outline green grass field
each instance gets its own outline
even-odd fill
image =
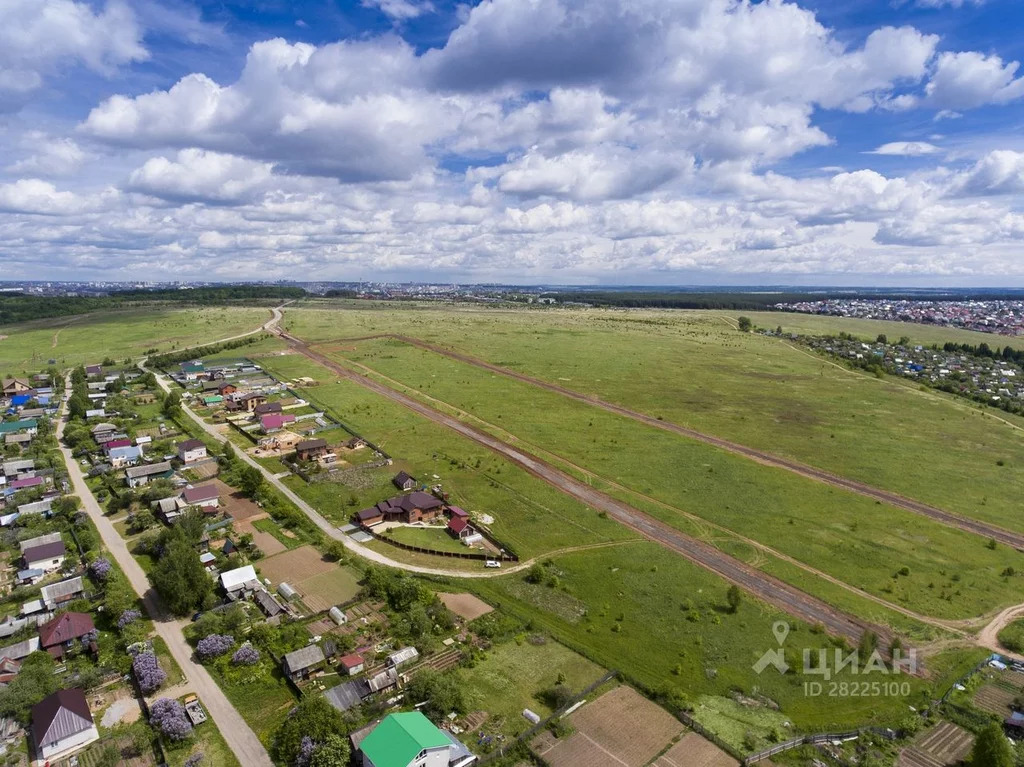
[[[1018,601],[1018,578],[1001,576],[1002,571],[1019,565],[1019,553],[1008,549],[988,550],[985,539],[968,535],[915,514],[770,467],[507,378],[396,341],[379,340],[360,343],[358,352],[334,353],[339,360],[354,359],[394,381],[410,384],[416,392],[482,418],[489,430],[531,452],[546,451],[595,474],[590,483],[697,535],[701,529],[680,512],[697,516],[765,544],[808,565],[887,600],[925,614],[945,618],[969,618]],[[525,413],[545,413],[543,418],[517,417]],[[954,573],[948,565],[954,558],[959,562]],[[649,499],[674,507],[669,510]],[[906,576],[895,575],[908,567]]]
[[[558,549],[630,537],[623,527],[557,491],[489,451],[349,381],[338,381],[300,390],[301,395],[323,405],[362,434],[395,456],[396,465],[373,471],[373,479],[366,488],[327,483],[308,485],[296,476],[285,483],[333,521],[344,521],[353,513],[398,492],[389,480],[402,467],[424,480],[436,474],[453,501],[470,511],[490,514],[495,520],[492,528],[496,536],[524,558]],[[326,370],[302,357],[293,355],[263,360],[268,369],[280,375],[307,375],[323,382]]]
[[[270,316],[266,308],[232,308],[171,309],[155,307],[147,309],[109,312],[39,321],[0,328],[0,369],[4,375],[37,371],[47,366],[47,361],[52,358],[62,367],[100,362],[107,355],[120,362],[127,357],[138,357],[152,347],[162,352],[208,342],[244,333],[256,328]]]
[[[468,711],[486,710],[491,716],[484,728],[489,732],[497,731],[514,737],[532,726],[520,713],[528,708],[545,718],[553,712],[539,694],[555,685],[560,673],[564,676],[566,685],[575,692],[582,690],[602,676],[605,670],[580,655],[553,641],[538,645],[525,641],[511,641],[495,647],[471,668],[460,668],[454,672],[464,691]]]
[[[407,527],[397,527],[389,530],[387,534],[398,542],[438,551],[465,553],[475,551],[456,539],[446,531],[444,527],[419,528]]]
[[[653,544],[644,542],[563,555],[554,558],[563,597],[545,596],[545,592],[559,592],[546,586],[530,586],[535,596],[524,595],[522,575],[510,575],[494,580],[469,580],[459,583],[504,610],[517,615],[603,666],[621,670],[628,680],[658,695],[673,692],[696,704],[704,695],[729,697],[735,689],[749,696],[764,695],[779,705],[782,713],[802,731],[824,731],[830,728],[897,720],[905,714],[907,699],[883,697],[807,697],[802,683],[810,678],[801,673],[778,675],[772,668],[759,675],[752,667],[761,655],[778,645],[772,633],[772,623],[783,619],[792,626],[785,644],[787,663],[800,669],[802,649],[826,648],[828,638],[755,600],[745,599],[735,615],[726,609],[725,586],[719,579]],[[941,688],[959,675],[960,650],[928,661],[935,678],[927,682],[911,679],[912,698]],[[576,602],[586,610],[580,617]],[[852,679],[843,672],[836,679]]]
[[[774,338],[736,332],[721,313],[589,310],[523,311],[458,308],[407,308],[391,304],[373,311],[287,310],[288,329],[304,338],[330,339],[393,331],[452,346],[498,364],[671,421],[804,462],[954,511],[1009,527],[1024,529],[1017,501],[1024,489],[1024,442],[1021,431],[959,400],[846,370]],[[813,330],[841,330],[848,320],[768,313],[772,327],[814,322]],[[934,338],[938,328],[891,323],[907,335]],[[950,332],[953,339],[1004,343],[1003,337]],[[368,343],[338,345],[338,354],[362,353]],[[1024,420],[998,413],[999,418],[1024,427]]]

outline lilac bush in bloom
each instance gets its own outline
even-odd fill
[[[208,659],[220,656],[228,652],[234,644],[233,636],[228,635],[211,634],[197,642],[197,653],[201,659]]]
[[[117,628],[120,630],[133,623],[141,617],[140,611],[133,609],[125,609],[117,620]]]
[[[89,565],[89,570],[92,577],[99,581],[105,581],[111,572],[112,566],[109,560],[105,558],[98,558]]]
[[[259,651],[247,642],[240,647],[233,655],[231,660],[234,665],[245,665],[249,666],[257,664],[260,660],[261,656]]]
[[[204,754],[202,752],[198,752],[187,759],[184,763],[184,767],[196,767],[202,762],[204,758]]]
[[[151,651],[137,653],[132,663],[132,669],[139,686],[143,693],[148,695],[160,687],[166,679],[167,675],[160,666],[157,657]]]
[[[168,698],[160,698],[150,706],[150,721],[159,731],[163,735],[173,740],[182,740],[192,735],[193,729],[183,704],[176,700]]]
[[[298,753],[295,760],[295,767],[308,767],[313,756],[316,745],[310,736],[303,736]]]

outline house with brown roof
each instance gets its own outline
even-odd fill
[[[475,530],[467,518],[461,517],[454,517],[449,520],[447,528],[450,534],[460,540],[464,540],[476,534]]]
[[[26,393],[32,389],[31,385],[27,380],[16,378],[4,379],[2,386],[2,392],[4,396],[12,396]]]
[[[37,758],[49,764],[70,756],[99,739],[99,732],[93,720],[84,692],[78,689],[59,690],[31,708],[31,733]]]
[[[216,484],[208,484],[185,488],[181,495],[182,502],[187,506],[196,506],[202,509],[203,513],[214,513],[219,506],[219,492]]]
[[[194,463],[206,459],[208,456],[206,445],[201,441],[197,439],[190,439],[177,444],[177,457],[186,464]]]
[[[432,521],[440,512],[443,506],[442,502],[431,494],[420,491],[415,491],[407,495],[397,496],[379,503],[356,514],[356,519],[361,526],[370,527],[383,522],[395,522],[414,523],[424,521]]]
[[[252,411],[255,416],[261,416],[284,412],[280,402],[265,402],[262,404],[256,405]]]
[[[413,477],[404,471],[400,471],[393,479],[392,482],[399,490],[406,491],[414,489],[417,483]]]
[[[39,627],[40,644],[43,649],[55,658],[62,658],[65,653],[74,647],[76,641],[86,638],[91,639],[91,644],[95,644],[94,637],[88,636],[96,630],[90,614],[77,612],[65,612]]]
[[[307,461],[316,460],[325,455],[329,452],[328,442],[324,439],[312,439],[302,441],[296,445],[296,454],[299,461]]]

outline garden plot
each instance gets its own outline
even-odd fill
[[[452,594],[448,593],[438,593],[438,597],[451,612],[467,621],[471,621],[493,611],[493,607],[474,595],[467,593]]]
[[[358,581],[352,571],[325,560],[320,552],[312,546],[306,545],[260,560],[258,564],[262,577],[269,578],[275,585],[285,581],[298,590],[304,603],[314,612],[322,612],[337,604],[351,600],[359,591]]]
[[[652,763],[652,767],[735,767],[739,764],[733,757],[708,740],[693,732],[689,732],[670,749],[664,754]]]
[[[628,686],[622,685],[569,715],[568,720],[577,731],[568,737],[557,740],[550,732],[545,732],[533,741],[532,749],[553,767],[573,767],[586,764],[631,767],[641,767],[647,764],[684,730],[684,726],[667,712],[645,698]]]
[[[978,708],[996,715],[1002,718],[1009,716],[1012,704],[1017,695],[1013,692],[993,684],[986,684],[977,691],[973,699],[974,705]]]

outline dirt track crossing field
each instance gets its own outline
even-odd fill
[[[282,332],[281,336],[296,350],[341,377],[354,382],[486,447],[551,485],[615,519],[644,536],[680,554],[692,562],[719,575],[768,603],[812,625],[821,624],[832,634],[845,637],[855,646],[866,628],[879,635],[881,646],[887,647],[891,637],[889,631],[834,608],[823,601],[730,556],[712,546],[689,536],[633,507],[596,490],[553,466],[451,416],[433,409],[413,398],[350,370],[320,354],[298,339]]]
[[[669,422],[663,421],[628,408],[493,364],[481,359],[408,336],[393,334],[378,335],[324,342],[317,345],[344,343],[381,338],[389,338],[544,389],[660,429],[678,434],[754,460],[760,463],[789,471],[808,478],[844,489],[932,519],[944,524],[1003,543],[1024,552],[1024,535],[1002,528],[955,514],[876,487],[835,475],[805,464],[758,450]]]

